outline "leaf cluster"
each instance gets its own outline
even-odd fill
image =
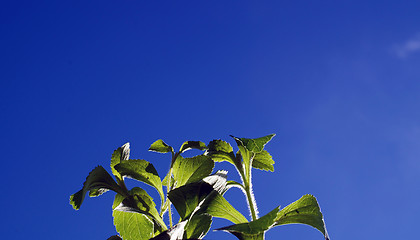
[[[306,195],[284,208],[277,207],[262,217],[258,217],[258,210],[252,189],[252,169],[256,169],[274,172],[274,162],[271,155],[263,148],[273,138],[274,134],[254,139],[233,137],[238,148],[236,153],[228,142],[221,140],[213,140],[206,144],[200,141],[185,141],[177,151],[160,139],[151,144],[149,151],[170,154],[170,165],[167,173],[162,180],[152,163],[142,159],[130,159],[130,146],[128,142],[113,152],[110,166],[113,177],[100,165],[90,172],[81,189],[70,197],[70,204],[78,211],[87,193],[91,197],[96,197],[110,190],[116,193],[112,208],[113,212],[114,224],[119,235],[112,236],[108,239],[141,240],[154,240],[201,239],[208,233],[214,218],[223,218],[231,221],[232,225],[217,229],[231,233],[241,240],[252,240],[263,239],[266,231],[276,226],[291,224],[305,224],[316,228],[328,239],[328,234],[326,230],[324,220],[317,201],[312,195]],[[232,206],[223,195],[232,187],[240,188],[244,193],[249,209],[251,219],[249,220]],[[227,161],[236,167],[242,182],[227,180],[227,172],[222,169],[213,173],[215,162]],[[126,188],[125,178],[130,178],[151,186],[156,190],[161,200],[156,202],[142,187]],[[191,149],[198,149],[203,153],[192,157],[183,157],[183,153]],[[178,223],[173,224],[172,204],[180,217]],[[167,212],[169,227],[164,221]]]

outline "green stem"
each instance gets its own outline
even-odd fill
[[[172,177],[173,165],[178,156],[179,156],[180,152],[175,153],[175,155],[172,151],[172,158],[169,173],[168,183],[167,190],[167,194],[166,201],[169,201],[168,211],[170,226],[171,228],[173,225],[171,209],[171,203],[168,197],[169,193],[171,190],[171,183]]]
[[[170,227],[172,228],[173,224],[172,219],[171,207],[171,203],[168,197],[170,190],[172,174],[172,167],[171,165],[170,172],[168,181],[167,192],[167,197],[166,201],[169,201],[168,211]]]
[[[242,183],[244,187],[247,200],[247,201],[251,215],[253,221],[258,219],[257,211],[256,210],[258,209],[257,206],[255,199],[253,196],[252,187],[252,172],[251,174],[253,157],[252,155],[250,159],[249,169],[247,169],[244,165],[239,171],[242,179]]]
[[[245,186],[245,190],[247,198],[248,203],[250,210],[253,222],[255,219],[256,221],[258,217],[256,212],[257,206],[256,207],[256,202],[252,195],[252,186],[250,184],[246,184]]]

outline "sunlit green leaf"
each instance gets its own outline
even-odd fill
[[[173,152],[173,148],[165,143],[163,140],[160,139],[156,141],[150,146],[149,151],[159,152],[160,153],[164,153]]]
[[[110,164],[113,175],[117,178],[118,182],[122,180],[122,176],[115,170],[114,166],[120,163],[121,161],[130,159],[129,158],[130,152],[130,145],[128,142],[114,151],[111,157],[111,164]]]
[[[263,151],[264,147],[275,135],[276,134],[272,134],[262,137],[253,139],[245,138],[239,138],[232,136],[234,138],[238,145],[240,145],[244,146],[247,150],[252,152],[254,153],[258,153],[262,151]]]
[[[161,199],[164,199],[164,197],[161,180],[156,170],[153,165],[149,162],[141,159],[137,159],[135,160],[130,160],[124,161],[116,165],[115,164],[115,169],[123,176],[138,180],[150,185],[157,189],[160,195]]]
[[[98,166],[90,172],[83,185],[83,188],[75,194],[71,195],[70,199],[70,203],[77,211],[80,207],[84,199],[87,192],[93,190],[94,196],[98,196],[98,192],[104,192],[107,190],[112,190],[116,192],[122,192],[122,190],[107,171],[101,166]],[[95,189],[100,189],[96,192]]]
[[[184,239],[200,239],[206,235],[210,228],[212,222],[212,218],[210,215],[204,214],[196,214],[191,217],[185,226]]]
[[[176,187],[179,187],[188,183],[196,182],[211,174],[214,166],[214,162],[207,156],[200,155],[190,158],[184,158],[180,156],[177,158],[173,166],[173,175],[176,182]]]
[[[276,225],[281,225],[297,223],[300,224],[305,224],[313,227],[319,230],[324,235],[326,239],[329,239],[328,235],[320,208],[317,201],[315,197],[311,195],[304,195],[303,197],[284,208],[278,213],[276,220]]]
[[[216,230],[221,230],[229,232],[235,235],[238,239],[243,240],[255,240],[264,239],[264,233],[274,225],[279,210],[279,206],[273,210],[259,219],[252,221],[248,223],[242,223],[218,229]]]
[[[179,152],[181,152],[181,153],[191,149],[195,149],[202,150],[202,151],[207,149],[206,144],[200,141],[187,141],[182,144],[182,145]]]
[[[222,195],[217,192],[213,192],[203,203],[200,207],[202,209],[198,210],[198,213],[206,213],[214,217],[223,218],[237,224],[247,222],[247,219],[230,204]]]
[[[130,196],[126,197],[122,200],[118,198],[114,203],[113,209],[116,211],[131,212],[143,214],[147,216],[155,222],[157,226],[154,228],[161,231],[166,230],[166,226],[156,209],[156,206],[151,196],[144,190],[140,188],[136,187],[129,191]],[[119,203],[116,207],[115,205]]]
[[[211,157],[213,161],[219,162],[223,161],[227,161],[236,166],[235,161],[235,155],[233,151],[233,149],[230,144],[222,140],[212,140],[208,145],[208,149],[205,154]]]
[[[114,201],[113,207],[114,211],[113,210],[114,224],[117,231],[121,236],[125,240],[129,240],[150,239],[153,235],[155,231],[154,229],[155,225],[152,219],[145,214],[141,214],[136,212],[127,212],[116,210],[121,204],[125,198],[123,195],[117,194]],[[142,203],[139,203],[139,207],[143,209],[149,208],[150,209],[154,208],[154,206],[147,206],[147,202],[148,195],[143,194],[143,190],[139,188],[135,188],[130,191],[130,194],[137,194],[141,196],[143,201]],[[149,200],[152,201],[151,197]],[[142,207],[143,202],[144,204]]]
[[[254,158],[256,154],[260,153],[263,151],[264,147],[275,135],[276,134],[271,134],[266,136],[258,138],[252,139],[244,138],[240,138],[232,136],[235,140],[238,146],[245,170],[245,174],[246,178],[250,178],[251,170],[251,166],[254,166],[253,163]],[[250,180],[246,179],[244,180],[248,181]]]
[[[264,150],[259,153],[256,153],[252,162],[252,167],[255,168],[262,170],[274,172],[274,168],[273,164],[275,163],[273,160],[271,155],[265,150]]]

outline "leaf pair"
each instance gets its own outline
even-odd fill
[[[272,228],[272,227],[289,224],[305,224],[313,227],[319,230],[325,237],[328,240],[329,238],[325,225],[321,211],[316,198],[311,195],[304,195],[303,197],[291,204],[281,210],[277,207],[266,215],[252,222],[233,225],[216,230],[221,230],[229,232],[233,234],[241,240],[251,240],[264,239],[264,232]]]

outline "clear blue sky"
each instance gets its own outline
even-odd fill
[[[80,211],[74,211],[68,202],[69,195],[79,190],[88,172],[97,165],[103,165],[108,171],[110,155],[114,149],[129,141],[132,147],[132,157],[150,160],[163,176],[168,167],[168,157],[147,152],[149,145],[159,137],[177,148],[184,140],[200,140],[206,142],[220,138],[230,141],[229,134],[244,137],[258,137],[273,133],[278,134],[267,147],[276,161],[274,173],[254,172],[254,189],[260,212],[264,214],[278,205],[285,206],[307,193],[314,194],[320,203],[331,238],[343,240],[366,239],[413,239],[418,238],[420,178],[420,1],[360,1],[28,1],[2,1],[0,8],[0,121],[3,183],[1,187],[2,222],[1,229],[3,239],[105,239],[115,233],[111,216],[112,192],[100,198],[86,200]],[[322,235],[311,227],[293,225],[276,228],[268,232],[267,239],[322,239]],[[226,197],[247,215],[242,193],[233,191]],[[236,239],[226,233],[210,233],[206,239]],[[231,179],[237,178],[237,173],[226,164],[217,168],[227,168]],[[215,219],[214,227],[226,225],[227,221]]]

